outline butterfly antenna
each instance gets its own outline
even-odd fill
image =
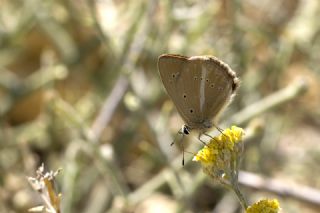
[[[184,167],[184,157],[185,153],[191,154],[192,156],[196,156],[196,153],[194,153],[190,151],[185,150],[183,146],[183,157],[182,164]]]
[[[182,145],[183,156],[182,161],[182,166],[184,166],[184,154],[185,152],[183,142],[181,143]]]
[[[170,145],[171,146],[173,146],[176,142],[178,136],[182,134],[180,130],[179,132],[177,132],[174,138],[174,139]]]
[[[182,135],[182,137],[179,141],[179,144],[183,152],[183,156],[181,157],[183,157],[182,162],[183,167],[184,165],[184,151],[185,153],[183,141],[185,135],[188,135],[190,133],[190,129],[187,125],[183,125],[181,129],[180,129],[176,135],[174,140],[171,144],[171,146],[176,143],[177,139],[178,136],[181,135]]]
[[[190,151],[185,150],[183,140],[183,139],[182,137],[181,143],[181,147],[183,152],[182,157],[182,166],[184,166],[185,162],[185,153],[186,153],[190,154],[194,156],[197,154]]]
[[[180,141],[180,145],[182,149],[182,166],[184,166],[184,153],[185,153],[183,140],[184,136],[184,134],[182,134],[182,137]]]

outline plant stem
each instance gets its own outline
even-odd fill
[[[234,191],[238,198],[241,204],[244,209],[247,209],[248,207],[247,201],[245,199],[243,195],[239,189],[239,187],[237,183],[233,183],[232,187],[231,187],[233,191]]]

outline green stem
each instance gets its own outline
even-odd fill
[[[238,198],[241,204],[244,209],[247,209],[248,207],[247,201],[245,199],[238,186],[238,184],[233,184],[231,188],[232,188],[233,192],[234,191]]]
[[[233,177],[230,182],[225,182],[222,180],[220,180],[220,183],[228,189],[234,191],[234,192],[238,198],[238,199],[242,206],[245,210],[248,208],[248,205],[246,200],[240,190],[239,187],[237,180],[233,179],[235,178]]]

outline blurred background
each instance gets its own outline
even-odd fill
[[[163,1],[149,0],[0,0],[0,212],[26,212],[30,208],[43,204],[40,196],[28,183],[26,176],[36,176],[35,171],[43,162],[46,170],[62,169],[56,180],[56,191],[62,193],[62,212],[98,213],[103,212],[135,212],[144,213],[167,212],[224,212],[242,212],[234,194],[204,176],[199,165],[190,161],[192,155],[186,153],[186,166],[181,165],[181,151],[178,146],[169,146],[183,122],[161,84],[157,68],[157,59],[160,54],[167,53],[187,55],[213,55],[228,63],[241,79],[241,86],[235,99],[222,116],[219,126],[224,129],[233,123],[247,130],[240,179],[241,188],[250,204],[261,198],[278,198],[284,212],[320,212],[320,141],[320,2],[316,0],[280,0],[276,1],[200,0]],[[185,141],[188,151],[197,152],[200,145],[196,135],[191,135]]]

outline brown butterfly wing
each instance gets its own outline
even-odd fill
[[[206,59],[202,64],[207,71],[207,76],[205,80],[205,93],[205,101],[203,111],[209,121],[214,120],[216,121],[219,114],[228,104],[231,100],[238,86],[238,79],[236,76],[235,72],[233,72],[229,66],[216,58],[211,56]]]
[[[158,61],[158,65],[159,71],[163,84],[166,89],[168,94],[174,103],[179,113],[188,126],[192,128],[194,127],[194,124],[201,123],[203,119],[203,114],[199,112],[199,107],[198,94],[200,86],[200,72],[198,72],[198,63],[191,64],[187,57],[175,55],[166,54],[160,56]]]

